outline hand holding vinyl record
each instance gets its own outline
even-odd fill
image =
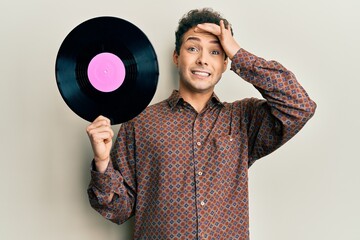
[[[109,118],[112,124],[117,124],[125,122],[133,118],[146,108],[155,94],[159,74],[156,54],[150,42],[144,33],[132,23],[116,17],[99,17],[85,21],[73,29],[66,37],[60,47],[56,61],[56,79],[59,90],[65,102],[77,115],[90,122],[94,121],[100,114]]]
[[[111,123],[109,119],[103,116],[99,116],[88,126],[86,130],[90,140],[94,154],[94,159],[96,167],[99,172],[105,172],[109,162],[110,158],[110,152],[112,145],[112,140],[114,133],[111,127]]]

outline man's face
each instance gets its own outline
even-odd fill
[[[193,27],[184,34],[182,44],[180,48],[180,53],[178,54],[174,51],[173,60],[178,69],[180,77],[180,91],[188,93],[209,93],[213,91],[215,86],[220,79],[227,66],[227,59],[225,59],[225,54],[221,45],[218,39],[215,35],[205,32],[195,32]]]

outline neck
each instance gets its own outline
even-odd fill
[[[212,91],[204,93],[193,93],[195,92],[190,93],[186,91],[182,91],[180,87],[179,92],[180,94],[183,99],[187,102],[199,113],[202,111],[211,97],[213,93]]]

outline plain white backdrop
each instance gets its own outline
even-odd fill
[[[250,170],[250,224],[251,240],[317,240],[360,239],[359,142],[359,82],[360,2],[356,0],[272,0],[257,0],[253,1],[233,0],[130,1],[118,0],[89,1],[1,0],[0,5],[0,92],[1,115],[0,120],[1,143],[0,192],[0,239],[9,240],[25,239],[38,240],[93,240],[97,239],[118,240],[131,239],[133,219],[120,226],[107,221],[89,207],[86,191],[90,175],[89,171],[92,154],[85,130],[89,123],[75,115],[63,101],[56,85],[55,72],[55,63],[57,52],[65,36],[81,22],[97,16],[115,16],[128,20],[143,30],[153,44],[158,57],[160,72],[159,82],[153,103],[168,97],[172,90],[177,87],[177,76],[172,61],[174,34],[179,18],[192,8],[211,7],[221,12],[232,24],[235,36],[243,48],[269,60],[277,60],[292,71],[318,105],[316,114],[299,134],[279,150],[255,163]],[[260,97],[256,90],[227,70],[215,91],[224,102],[252,96]]]

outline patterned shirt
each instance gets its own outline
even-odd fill
[[[220,102],[215,93],[200,114],[181,97],[178,91],[174,91],[168,99],[148,107],[140,115],[121,126],[111,154],[111,160],[104,174],[92,170],[88,192],[91,206],[106,218],[120,225],[135,214],[135,226],[134,239],[249,239],[248,172],[248,168],[258,159],[270,153],[282,145],[297,133],[313,115],[316,105],[299,84],[293,74],[276,61],[267,61],[240,48],[232,60],[231,69],[241,77],[256,87],[266,100],[252,98],[236,101],[232,103]],[[109,202],[109,196],[111,192],[115,193],[113,199]]]

